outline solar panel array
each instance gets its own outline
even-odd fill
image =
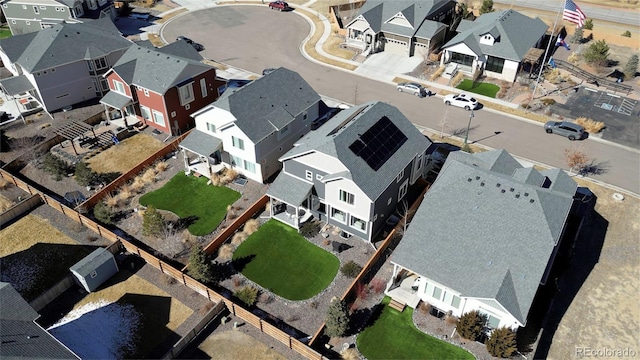
[[[385,116],[379,120],[348,147],[356,155],[361,157],[375,172],[406,142],[407,138],[390,119]]]

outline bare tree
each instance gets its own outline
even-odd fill
[[[588,164],[590,160],[584,150],[580,147],[572,147],[564,150],[566,164],[570,167],[569,174],[575,169],[577,174]]]
[[[37,166],[39,165],[39,161],[44,152],[38,145],[40,145],[44,139],[43,137],[39,136],[33,136],[29,137],[24,137],[12,139],[10,141],[10,147],[11,149],[19,152],[21,157],[24,162]]]

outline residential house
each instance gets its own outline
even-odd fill
[[[443,48],[442,64],[456,64],[456,70],[471,75],[478,71],[482,71],[486,76],[508,81],[515,81],[517,75],[523,61],[530,54],[542,55],[542,51],[536,51],[542,44],[548,26],[538,18],[533,19],[513,10],[503,10],[484,14],[473,21],[463,19],[456,30],[458,34],[446,43]],[[530,59],[534,61],[538,59]]]
[[[347,24],[347,34],[346,41],[347,45],[361,49],[365,55],[381,51],[409,56],[427,56],[432,50],[441,46],[445,39],[448,29],[448,24],[454,15],[456,3],[454,0],[396,0],[392,1],[378,0],[367,0],[355,18]]]
[[[424,197],[400,243],[394,251],[392,262],[394,266],[393,276],[387,293],[395,300],[413,307],[421,300],[443,313],[459,316],[474,309],[487,316],[487,328],[524,326],[539,286],[549,281],[549,274],[562,240],[572,242],[576,230],[567,231],[568,220],[573,207],[577,184],[561,169],[541,170],[523,166],[503,149],[474,154],[456,152],[449,155],[437,178]]]
[[[0,2],[8,24],[13,35],[20,35],[39,31],[42,29],[49,28],[56,24],[67,23],[79,23],[84,22],[89,19],[96,19],[104,17],[109,18],[113,21],[116,17],[116,12],[114,7],[113,0],[2,0]]]
[[[40,316],[20,295],[9,283],[0,282],[0,335],[2,339],[0,346],[0,358],[5,359],[29,358],[34,359],[81,359],[78,356],[39,325],[36,321]]]
[[[407,194],[409,188],[426,174],[433,143],[426,137],[395,107],[382,102],[370,102],[340,112],[319,128],[298,141],[294,147],[281,158],[283,168],[266,193],[270,197],[271,217],[298,228],[311,216],[319,220],[342,229],[344,237],[352,235],[371,242],[375,235],[381,232]]]
[[[12,96],[29,96],[38,101],[45,110],[50,112],[104,95],[109,89],[102,76],[124,53],[133,43],[122,37],[110,18],[103,18],[89,22],[74,24],[59,24],[43,30],[0,40],[0,58],[6,67],[14,76],[0,81],[0,85],[5,93]]]
[[[224,167],[233,168],[248,178],[261,183],[265,182],[281,169],[281,165],[278,159],[309,131],[311,122],[320,115],[320,97],[300,75],[285,68],[280,68],[239,88],[230,88],[224,91],[218,100],[192,115],[195,119],[196,127],[180,144],[184,155],[186,169],[210,177]],[[190,160],[189,154],[196,155],[196,159]]]
[[[141,122],[169,135],[177,135],[193,127],[193,119],[189,116],[218,98],[217,90],[224,82],[216,78],[215,68],[202,62],[203,58],[191,45],[183,41],[178,41],[159,48],[136,45],[130,47],[105,75],[110,90],[100,101],[105,107],[110,119],[124,118],[126,126]]]

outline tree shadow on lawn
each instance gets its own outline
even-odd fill
[[[598,262],[609,224],[608,220],[595,211],[591,211],[585,218],[581,228],[575,216],[570,216],[568,230],[575,232],[579,231],[574,242],[568,241],[561,245],[558,255],[546,284],[539,288],[529,313],[526,327],[518,329],[517,336],[518,346],[521,351],[532,351],[531,346],[540,335],[534,358],[547,358],[554,335],[560,322],[593,269]]]
[[[237,258],[231,261],[231,266],[237,273],[241,273],[247,265],[253,261],[256,256],[257,255],[253,254],[248,256]],[[230,274],[230,276],[232,275],[234,274]]]

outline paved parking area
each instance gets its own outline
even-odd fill
[[[573,119],[580,117],[586,117],[598,121],[603,121],[607,127],[601,133],[602,138],[613,142],[634,148],[640,149],[640,103],[636,100],[615,93],[588,88],[580,87],[578,91],[570,96],[567,100],[565,104],[556,104],[551,108],[554,114],[561,115]]]

